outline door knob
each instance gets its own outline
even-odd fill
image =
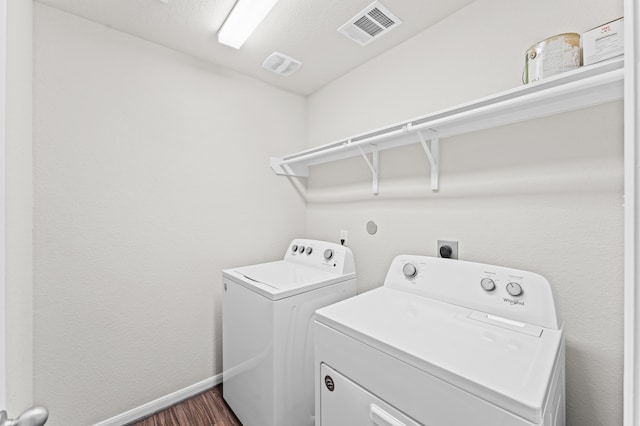
[[[45,424],[48,418],[48,410],[42,406],[33,406],[22,413],[15,419],[8,419],[6,411],[0,411],[0,426],[41,426]]]

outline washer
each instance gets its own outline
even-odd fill
[[[301,426],[314,424],[314,333],[313,320],[314,310],[356,295],[356,278],[354,260],[351,250],[344,246],[315,240],[297,239],[290,244],[283,260],[231,269],[223,270],[223,396],[244,426]]]
[[[360,425],[397,426],[421,425],[565,426],[565,355],[562,325],[549,282],[539,274],[497,266],[431,257],[402,255],[393,260],[383,286],[355,297],[318,310],[316,314],[316,426]]]

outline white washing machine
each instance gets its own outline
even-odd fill
[[[224,270],[223,275],[223,396],[244,426],[302,426],[314,424],[314,313],[317,309],[356,295],[356,278],[353,254],[349,248],[336,244],[312,240],[296,239],[290,245],[283,260]]]
[[[565,426],[565,374],[563,329],[549,282],[541,276],[530,272],[483,264],[420,256],[402,255],[394,259],[387,275],[384,286],[316,311],[316,426],[403,426],[416,425],[439,426]]]

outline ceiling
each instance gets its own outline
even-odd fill
[[[340,26],[374,1],[372,0],[280,0],[239,51],[218,43],[216,34],[236,0],[167,0],[106,0],[35,0],[41,3],[102,24],[121,31],[253,77],[278,87],[304,95],[309,95],[338,77],[409,38],[467,5],[474,0],[381,0],[383,4],[404,23],[363,48],[337,31]],[[262,68],[263,61],[275,50],[301,61],[303,65],[295,74],[286,77],[275,74]]]

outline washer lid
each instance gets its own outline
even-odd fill
[[[229,278],[253,291],[273,300],[285,298],[347,280],[355,277],[355,273],[341,275],[302,265],[284,261],[266,263],[224,270],[223,277]]]
[[[503,321],[499,318],[454,305],[386,287],[381,287],[358,296],[321,309],[316,312],[316,321],[388,354],[402,361],[467,391],[476,396],[535,423],[540,423],[556,361],[562,347],[562,331]]]

